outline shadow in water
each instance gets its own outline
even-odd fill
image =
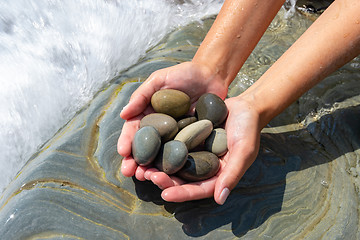
[[[230,223],[233,234],[239,237],[244,235],[251,230],[259,227],[274,214],[281,211],[284,197],[288,173],[301,170],[328,163],[349,152],[353,152],[360,148],[360,105],[338,110],[330,114],[324,115],[317,121],[311,123],[305,128],[297,130],[287,131],[286,125],[280,133],[263,133],[261,137],[261,145],[258,157],[232,192],[224,205],[219,207],[212,199],[207,199],[182,203],[168,203],[163,201],[160,196],[161,191],[155,186],[148,182],[140,182],[135,180],[136,191],[140,199],[147,201],[152,201],[156,204],[163,204],[166,210],[174,214],[176,219],[183,224],[182,228],[185,234],[192,237],[199,237]]]

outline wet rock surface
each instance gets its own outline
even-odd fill
[[[207,93],[207,94],[202,95],[198,100],[196,104],[196,110],[197,116],[199,120],[207,119],[211,121],[213,123],[214,127],[217,127],[221,125],[225,120],[227,116],[228,112],[228,110],[224,102],[220,97],[216,95],[211,93]]]
[[[200,181],[208,179],[216,175],[218,171],[220,166],[220,162],[217,156],[213,153],[204,151],[196,152],[189,153],[184,167],[179,171],[177,173],[178,176],[188,181]]]
[[[159,189],[148,181],[142,182],[122,176],[119,171],[122,158],[115,150],[124,120],[119,118],[119,113],[129,100],[131,93],[139,86],[138,79],[145,80],[153,71],[191,59],[213,21],[204,20],[203,25],[196,23],[170,34],[163,43],[148,52],[144,59],[112,81],[109,87],[99,92],[89,105],[80,112],[51,139],[32,157],[2,194],[0,200],[0,235],[2,239],[92,239],[96,238],[107,239],[260,239],[360,239],[359,218],[360,158],[359,117],[360,108],[359,75],[360,58],[356,58],[312,89],[272,121],[262,132],[258,157],[231,193],[225,204],[220,206],[210,199],[180,203],[170,203],[162,200]],[[237,78],[230,87],[228,97],[237,96],[255,81],[299,36],[313,22],[299,14],[285,20],[280,12],[242,68]]]
[[[180,91],[173,89],[164,89],[158,91],[154,93],[151,99],[151,104],[155,111],[155,112],[162,113],[169,115],[175,118],[176,118],[180,117],[184,115],[189,111],[190,105],[190,97],[186,94]]]
[[[304,12],[310,14],[319,14],[325,11],[331,4],[334,0],[299,0],[296,2],[296,6],[299,11]]]

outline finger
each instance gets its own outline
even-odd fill
[[[121,173],[126,177],[130,177],[134,176],[136,170],[138,165],[132,157],[124,157],[121,164]]]
[[[152,175],[151,173],[151,181],[161,189],[164,189],[175,186],[178,186],[184,183],[185,182],[176,177],[172,176],[171,177],[165,173],[160,171],[156,172],[155,171]]]
[[[156,172],[158,172],[160,171],[156,168],[149,168],[145,171],[144,176],[144,178],[147,180],[151,180],[151,175]]]
[[[128,104],[123,108],[120,114],[120,117],[126,120],[127,120],[136,116],[143,112],[147,107],[150,103],[152,95],[161,88],[161,87],[163,83],[161,74],[156,74],[154,73],[133,93]]]
[[[138,166],[136,169],[135,174],[135,178],[140,181],[144,181],[146,180],[144,176],[144,174],[146,171],[147,167],[142,166]]]
[[[132,141],[136,132],[139,128],[140,122],[140,118],[141,120],[142,116],[138,116],[138,117],[126,121],[123,125],[122,129],[117,145],[117,150],[120,155],[125,157],[130,156],[131,152],[131,147]]]
[[[246,144],[242,143],[230,148],[228,154],[228,159],[226,164],[219,175],[217,181],[215,185],[214,196],[215,200],[218,204],[223,205],[231,191],[236,185],[256,158],[257,150],[250,147],[251,146],[256,146],[255,144],[251,145],[252,144]],[[246,151],[244,147],[242,146],[246,146]]]
[[[214,191],[215,183],[217,178],[216,176],[214,177],[204,181],[194,183],[190,183],[178,186],[174,186],[167,188],[163,191],[161,195],[164,200],[170,202],[182,202],[212,197],[214,193]]]

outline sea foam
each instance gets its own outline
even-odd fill
[[[175,28],[217,13],[224,1],[188,0],[179,1],[155,0],[81,0],[77,1],[63,0],[16,0],[0,2],[0,152],[0,193],[31,156],[85,105],[90,101],[95,93],[122,70],[134,64],[145,54],[147,49],[155,45],[168,33]]]

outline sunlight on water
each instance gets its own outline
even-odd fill
[[[0,2],[0,74],[1,78],[0,99],[0,145],[1,157],[0,192],[41,145],[54,135],[78,110],[91,100],[95,93],[120,71],[132,65],[163,37],[174,28],[219,12],[222,1],[193,0],[189,1],[144,0],[121,1],[111,0],[81,0],[77,1],[41,0],[31,1],[15,0]]]

